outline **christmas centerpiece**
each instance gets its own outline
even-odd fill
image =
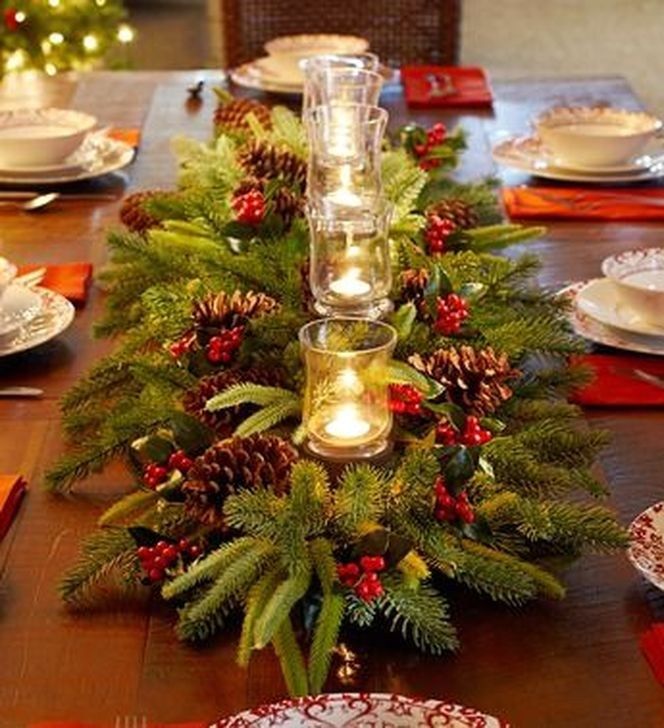
[[[47,476],[48,488],[63,492],[116,457],[125,458],[136,488],[109,508],[60,587],[66,604],[78,609],[151,588],[179,611],[177,633],[183,640],[204,640],[223,628],[233,612],[243,614],[237,661],[246,666],[253,650],[274,646],[291,694],[321,691],[343,626],[395,630],[421,650],[437,653],[458,648],[447,588],[453,581],[494,600],[517,606],[538,597],[561,599],[560,564],[586,551],[622,548],[626,537],[610,511],[597,502],[605,492],[590,470],[605,435],[585,428],[563,396],[583,375],[567,366],[567,356],[579,348],[558,302],[532,284],[538,263],[531,255],[512,260],[489,251],[540,234],[540,229],[500,224],[491,183],[457,184],[449,176],[463,147],[463,133],[408,126],[389,144],[383,140],[384,113],[370,105],[352,103],[310,108],[304,126],[289,110],[221,96],[212,143],[175,140],[180,175],[178,189],[143,191],[127,198],[121,216],[126,228],[109,236],[112,263],[101,278],[108,291],[107,314],[97,325],[99,335],[121,336],[116,352],[100,362],[63,400],[64,424],[73,446]]]
[[[0,32],[0,79],[5,72],[38,69],[52,76],[59,71],[74,69],[87,69],[104,57],[114,45],[130,43],[134,37],[134,31],[129,25],[123,22],[125,14],[121,0],[3,0],[0,4],[3,13]]]

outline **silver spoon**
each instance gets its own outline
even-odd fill
[[[61,194],[57,192],[52,192],[39,195],[23,203],[11,201],[0,201],[0,206],[5,207],[11,207],[16,208],[25,212],[35,212],[44,208],[56,200]]]

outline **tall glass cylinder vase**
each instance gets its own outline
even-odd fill
[[[388,382],[388,367],[396,342],[396,332],[390,325],[354,317],[313,321],[300,330],[299,336],[306,367],[306,380],[303,415],[308,447],[317,454],[330,459],[354,459],[372,457],[388,448],[392,419],[389,403]]]
[[[392,212],[391,205],[384,204],[375,211],[365,210],[347,218],[328,215],[326,211],[309,206],[307,212],[310,229],[310,283],[315,302],[315,311],[326,316],[362,316],[376,319],[382,317],[393,308],[388,296],[391,286],[391,268],[389,250],[389,228]]]
[[[348,66],[335,65],[324,62],[325,57],[310,59],[310,65],[305,70],[303,105],[305,111],[316,106],[354,104],[377,105],[384,81],[384,77],[374,70]]]

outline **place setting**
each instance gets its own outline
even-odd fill
[[[492,149],[493,160],[501,166],[524,172],[543,179],[599,185],[644,183],[657,180],[664,176],[664,142],[661,137],[662,122],[651,114],[606,106],[562,106],[548,109],[533,119],[534,133],[527,135],[518,135],[501,132],[493,136],[498,139]]]
[[[134,160],[135,147],[110,128],[97,129],[98,121],[93,115],[69,109],[44,108],[0,111],[0,185],[20,187],[54,185],[86,181],[124,169]],[[4,196],[0,189],[0,200]]]

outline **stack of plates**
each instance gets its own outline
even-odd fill
[[[571,324],[577,334],[595,343],[630,351],[656,355],[664,355],[664,327],[655,326],[641,318],[638,313],[622,301],[616,290],[616,284],[607,278],[597,278],[590,280],[576,283],[563,289],[559,294],[569,299],[572,305],[569,316]]]
[[[585,183],[628,183],[649,181],[664,177],[664,142],[660,139],[656,139],[649,143],[641,153],[622,164],[594,167],[558,161],[535,134],[530,136],[509,136],[496,144],[492,150],[493,159],[500,165],[536,176],[549,179]]]
[[[304,81],[302,76],[283,72],[270,56],[266,56],[242,65],[230,71],[229,75],[233,82],[241,86],[284,95],[301,95],[303,91],[303,85]]]
[[[122,169],[132,162],[135,152],[134,148],[126,143],[109,137],[102,133],[90,133],[79,148],[62,162],[45,166],[15,166],[0,162],[0,184],[17,185],[42,185],[81,181],[94,178]]]
[[[74,307],[68,300],[59,294],[44,288],[36,287],[30,288],[14,283],[7,287],[2,298],[2,308],[0,312],[0,357],[28,350],[48,341],[64,331],[74,319]]]

